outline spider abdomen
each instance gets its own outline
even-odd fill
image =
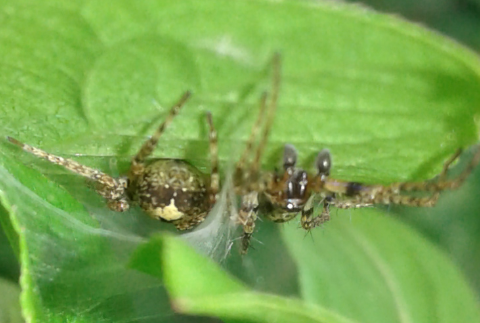
[[[206,176],[193,166],[186,162],[181,160],[163,159],[157,159],[146,165],[143,173],[138,177],[133,185],[135,186],[133,198],[147,214],[153,218],[174,223],[181,230],[190,228],[203,221],[210,208],[208,201],[207,180]]]

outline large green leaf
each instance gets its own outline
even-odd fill
[[[284,231],[285,239],[298,266],[302,295],[305,300],[321,304],[334,311],[361,322],[477,322],[480,318],[478,302],[456,267],[452,266],[451,261],[418,234],[397,221],[370,210],[358,210],[349,217],[342,214],[336,217],[321,230],[312,230],[312,239],[304,239],[304,233],[293,226],[288,226]]]
[[[251,1],[63,1],[3,0],[0,9],[2,59],[0,63],[0,125],[1,133],[111,173],[125,170],[130,157],[158,124],[168,108],[185,90],[192,89],[195,95],[165,134],[155,156],[186,158],[208,172],[208,148],[204,111],[211,110],[218,129],[223,171],[248,136],[256,115],[259,93],[270,88],[270,59],[276,50],[282,54],[282,85],[278,111],[263,162],[264,168],[273,169],[284,142],[295,143],[305,166],[310,165],[318,149],[329,146],[334,156],[333,176],[371,182],[426,179],[439,171],[443,159],[456,148],[476,142],[478,130],[474,120],[480,106],[480,67],[476,56],[452,42],[416,26],[353,6],[331,3]],[[29,321],[144,321],[173,320],[161,285],[157,280],[124,268],[131,251],[152,232],[164,227],[146,218],[138,209],[120,215],[107,211],[99,198],[77,177],[29,156],[6,142],[0,142],[0,198],[9,215],[0,212],[3,227],[18,249],[22,264],[23,310]]]
[[[139,247],[135,253],[131,262],[132,267],[161,279],[164,280],[171,297],[173,305],[178,311],[187,313],[217,316],[228,322],[296,322],[353,323],[349,319],[320,306],[308,303],[292,298],[284,298],[273,295],[259,293],[248,289],[239,282],[230,277],[210,260],[199,255],[191,248],[171,237],[167,236],[162,238],[158,237],[153,238],[147,243]]]
[[[288,246],[298,266],[303,301],[293,298],[284,298],[251,290],[229,277],[209,260],[200,256],[172,237],[154,238],[139,248],[134,255],[131,266],[163,280],[170,294],[174,308],[183,313],[218,316],[228,322],[232,320],[262,322],[477,322],[480,318],[480,310],[476,299],[459,272],[442,253],[415,232],[392,218],[386,218],[380,212],[358,211],[351,219],[343,215],[336,217],[322,230],[312,230],[312,239],[304,239],[304,232],[292,224],[286,226],[284,232]]]
[[[273,163],[278,157],[278,150],[285,141],[295,144],[308,162],[321,147],[329,146],[335,158],[334,175],[370,181],[386,181],[428,177],[437,172],[443,158],[456,148],[476,141],[477,127],[472,120],[480,101],[477,57],[451,42],[423,29],[388,17],[350,6],[285,1],[280,4],[264,1],[220,1],[188,2],[151,1],[139,4],[133,1],[98,2],[92,1],[73,6],[46,2],[13,1],[4,6],[3,17],[2,112],[10,117],[3,125],[5,133],[65,155],[83,154],[86,162],[100,167],[101,162],[87,157],[133,155],[145,134],[152,129],[152,117],[161,117],[156,100],[164,111],[188,88],[195,92],[194,98],[166,134],[157,155],[206,160],[206,132],[202,110],[211,109],[218,125],[221,144],[220,154],[223,160],[231,153],[231,142],[247,137],[256,114],[256,107],[238,103],[250,86],[259,84],[258,72],[265,69],[274,51],[279,51],[283,58],[283,81],[280,106],[266,155]],[[248,101],[255,104],[258,97],[250,94]],[[261,90],[269,89],[265,83]]]

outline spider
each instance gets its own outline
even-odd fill
[[[210,176],[205,175],[186,161],[174,159],[145,159],[150,156],[157,145],[162,134],[186,102],[190,96],[190,92],[185,92],[177,103],[173,105],[164,121],[155,132],[152,137],[146,140],[138,152],[133,158],[127,175],[115,178],[98,170],[85,166],[73,160],[53,155],[42,150],[23,143],[11,137],[6,137],[9,141],[36,156],[63,167],[96,183],[96,190],[106,201],[109,208],[114,211],[121,212],[128,210],[131,205],[136,203],[152,218],[173,223],[179,231],[189,229],[202,222],[212,208],[216,201],[219,189],[218,159],[217,148],[217,135],[213,124],[211,112],[207,112],[206,117],[209,128],[209,144],[211,171]]]
[[[290,221],[301,213],[301,225],[303,229],[310,230],[330,220],[329,207],[333,206],[342,209],[368,207],[379,204],[392,204],[422,207],[431,207],[435,205],[441,191],[458,188],[465,180],[480,161],[480,149],[478,149],[470,163],[456,179],[447,180],[446,175],[450,166],[462,152],[460,148],[445,163],[442,171],[438,176],[436,181],[395,183],[388,185],[371,185],[334,179],[329,177],[332,164],[329,149],[323,149],[318,153],[315,164],[316,173],[310,173],[296,166],[298,153],[292,144],[285,144],[283,156],[283,172],[262,172],[259,168],[263,150],[267,142],[277,104],[280,85],[281,57],[276,53],[273,58],[273,77],[271,98],[265,92],[260,99],[260,111],[242,155],[236,165],[234,177],[236,192],[241,198],[241,205],[236,220],[243,228],[241,252],[245,255],[249,247],[251,237],[254,231],[258,213],[269,220],[279,223]],[[254,153],[253,151],[254,141],[258,135],[265,113],[267,113],[265,124]],[[313,214],[315,206],[324,204],[320,215]],[[422,192],[428,196],[415,196],[412,192]],[[253,160],[249,162],[248,158],[253,153]]]

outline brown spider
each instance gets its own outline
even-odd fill
[[[237,221],[243,226],[242,247],[243,255],[247,252],[254,229],[258,211],[267,219],[280,223],[290,221],[301,212],[301,226],[307,231],[330,220],[329,207],[334,206],[341,209],[368,207],[377,204],[392,204],[423,207],[431,207],[435,205],[441,191],[448,189],[454,189],[460,186],[480,161],[480,149],[478,149],[467,168],[455,179],[447,181],[446,176],[449,167],[460,154],[460,149],[446,162],[436,181],[395,183],[390,185],[370,185],[328,178],[332,166],[330,152],[326,149],[319,152],[315,164],[317,172],[313,174],[296,167],[297,153],[293,145],[285,144],[283,159],[283,172],[261,172],[259,168],[262,152],[267,142],[277,104],[280,84],[280,55],[276,54],[273,59],[273,76],[272,93],[269,99],[265,93],[262,97],[260,103],[260,112],[244,151],[236,166],[234,178],[235,182],[236,194],[241,195],[241,204]],[[253,152],[253,144],[258,134],[262,120],[267,111],[267,115],[263,131],[251,163],[247,163],[248,156]],[[323,203],[323,209],[320,215],[314,215],[314,207]],[[430,193],[429,196],[417,197],[408,192],[419,192]]]
[[[152,218],[171,222],[180,230],[190,229],[203,221],[216,202],[219,186],[217,143],[217,137],[210,111],[206,115],[209,128],[209,146],[211,161],[211,175],[207,176],[186,161],[171,159],[157,159],[145,160],[151,155],[164,131],[178,113],[190,96],[190,92],[186,92],[172,108],[164,121],[150,139],[144,143],[137,154],[133,158],[127,175],[119,178],[114,178],[98,170],[82,165],[75,161],[50,154],[44,151],[20,142],[14,138],[6,137],[9,141],[19,146],[24,150],[87,178],[95,182],[97,193],[106,199],[108,207],[114,211],[121,212],[128,210],[132,203],[137,203]]]

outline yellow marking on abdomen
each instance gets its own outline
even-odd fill
[[[168,221],[178,220],[184,216],[184,213],[179,211],[177,207],[176,208],[174,199],[170,199],[170,204],[164,207],[159,207],[151,211],[152,215],[158,218],[161,218]]]

